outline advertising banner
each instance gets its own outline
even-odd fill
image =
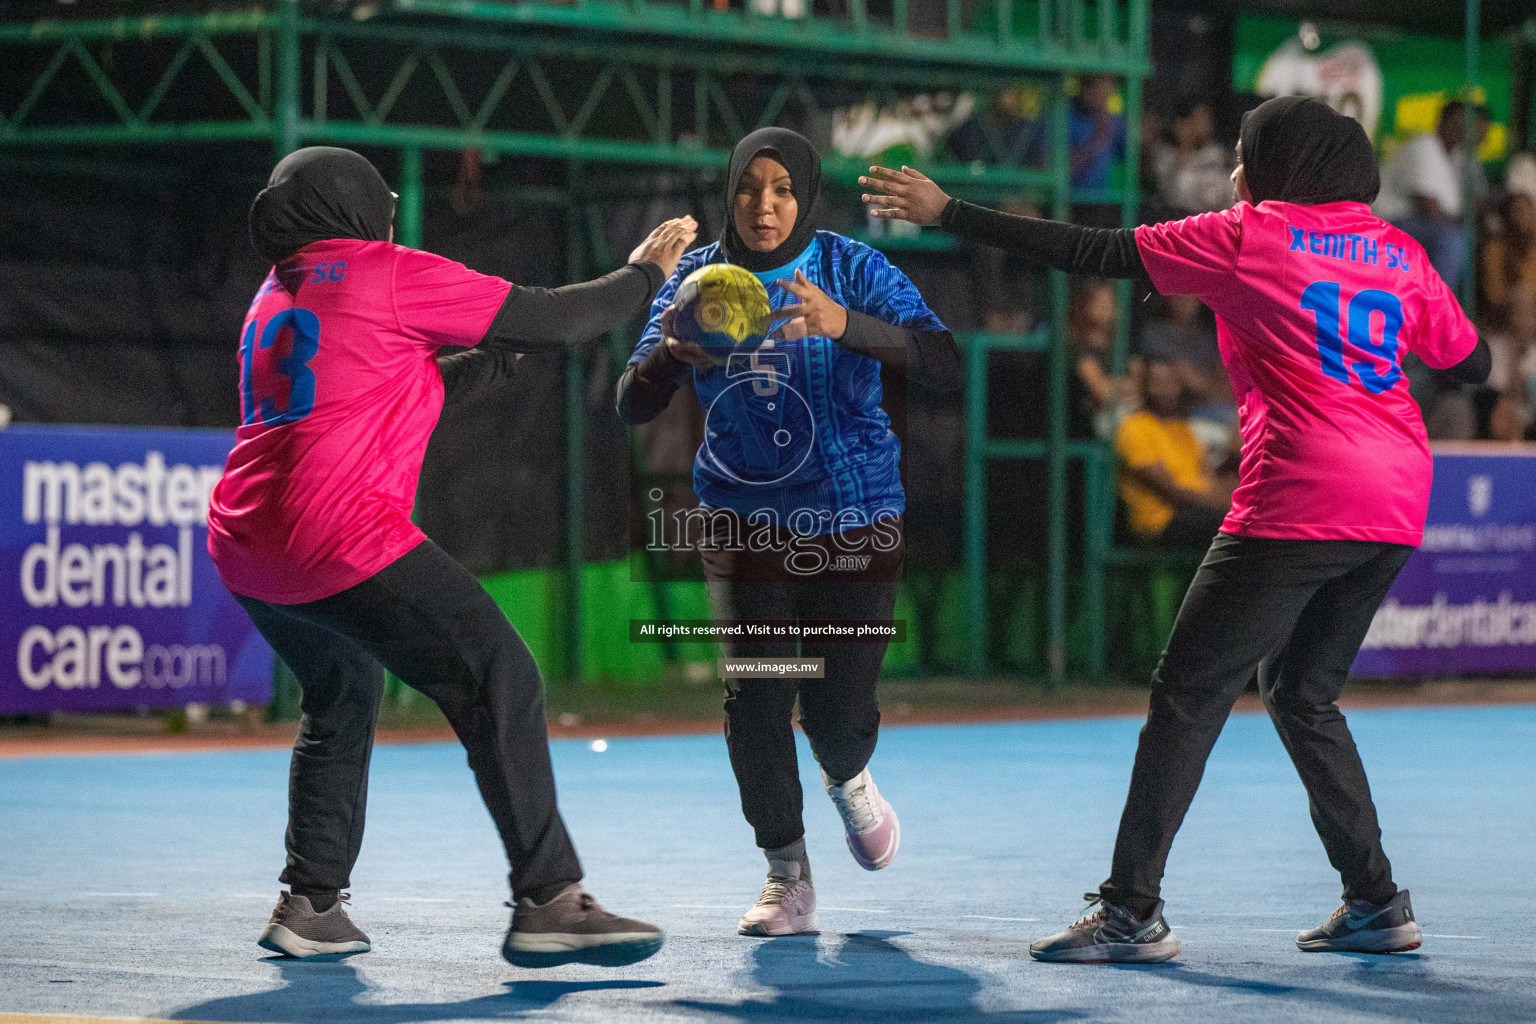
[[[1536,452],[1531,447],[1484,444],[1436,445],[1434,478],[1423,544],[1409,560],[1377,614],[1352,673],[1367,676],[1500,674],[1536,672]]]
[[[1233,87],[1263,96],[1310,95],[1359,120],[1377,144],[1384,158],[1414,134],[1435,130],[1442,104],[1462,93],[1465,61],[1463,38],[1426,35],[1319,21],[1301,21],[1256,13],[1238,17],[1234,37]],[[1503,160],[1507,155],[1514,57],[1507,39],[1486,39],[1480,45],[1479,80],[1472,97],[1488,104],[1494,120],[1480,153],[1484,161]]]
[[[234,443],[233,431],[17,426],[0,431],[0,714],[33,713],[57,710],[88,711],[195,703],[267,702],[271,695],[272,653],[222,583],[206,549],[208,496]]]

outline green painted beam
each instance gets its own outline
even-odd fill
[[[1460,300],[1468,317],[1476,315],[1476,280],[1478,268],[1477,250],[1478,224],[1476,205],[1476,175],[1481,174],[1481,165],[1475,160],[1467,159],[1463,161],[1462,202],[1463,229],[1467,243],[1464,248],[1464,260],[1461,277]],[[1479,0],[1465,0],[1464,55],[1465,64],[1464,89],[1466,100],[1472,100],[1479,79],[1480,7]],[[1465,139],[1475,139],[1475,111],[1468,106],[1463,108],[1463,130]]]
[[[0,23],[0,43],[39,43],[69,39],[90,40],[114,40],[143,39],[199,33],[206,35],[237,34],[278,28],[279,16],[276,12],[254,9],[245,11],[226,11],[192,15],[172,15],[86,20],[50,20]]]
[[[420,147],[407,147],[402,150],[400,177],[398,184],[399,243],[410,248],[422,248],[423,202],[423,176],[422,153]]]
[[[987,502],[986,476],[987,366],[988,348],[985,335],[970,334],[962,339],[967,367],[967,382],[965,391],[966,443],[965,464],[964,559],[969,630],[967,669],[972,676],[984,675],[988,665],[988,637],[986,579],[986,536]]]
[[[279,0],[277,91],[274,141],[279,159],[300,148],[301,141],[299,133],[300,113],[300,56],[299,0]]]
[[[582,629],[583,609],[581,578],[585,552],[587,368],[588,346],[570,344],[565,351],[565,451],[566,458],[565,547],[566,564],[563,608],[564,656],[562,677],[566,683],[580,683],[583,677],[582,654]],[[567,210],[567,281],[576,282],[587,277],[583,254],[586,247],[576,209]],[[573,187],[579,184],[580,165],[571,165],[568,179]]]
[[[1030,69],[1007,65],[955,65],[893,60],[882,54],[843,54],[834,62],[808,62],[804,53],[782,47],[759,49],[700,46],[685,40],[626,41],[630,36],[577,35],[544,29],[515,32],[482,24],[469,28],[448,25],[374,21],[364,23],[309,19],[301,22],[304,33],[375,43],[461,49],[544,57],[571,57],[653,67],[810,79],[833,79],[844,82],[912,85],[930,90],[980,88],[1015,82]]]
[[[778,48],[837,55],[863,54],[889,61],[917,61],[931,66],[946,64],[1042,71],[1101,71],[1132,76],[1151,73],[1145,50],[1121,49],[1107,52],[1096,44],[1075,48],[1046,47],[1030,37],[1011,37],[1005,41],[981,34],[962,33],[951,39],[936,39],[876,28],[854,31],[849,23],[824,19],[766,18],[743,12],[698,10],[679,5],[588,0],[572,5],[541,3],[507,3],[500,0],[392,0],[391,11],[526,27],[553,27],[632,34],[646,33],[749,47]]]
[[[980,346],[989,351],[1024,351],[1043,352],[1049,350],[1050,338],[1048,330],[1042,327],[1027,334],[1006,333],[979,331],[956,331],[955,336],[958,343],[965,348]]]
[[[1047,586],[1047,688],[1059,688],[1065,680],[1066,633],[1065,602],[1067,567],[1067,440],[1070,362],[1067,329],[1068,283],[1063,271],[1049,271],[1051,336],[1049,392]],[[1069,102],[1063,83],[1056,84],[1050,113],[1052,142],[1051,167],[1057,181],[1052,200],[1052,218],[1064,221],[1069,219]]]
[[[20,129],[0,128],[0,146],[83,146],[154,145],[181,142],[211,142],[272,139],[272,131],[269,122],[241,121],[155,124],[75,125],[29,127]]]
[[[513,132],[473,132],[458,128],[417,125],[378,125],[337,121],[316,122],[300,119],[296,125],[298,144],[326,144],[455,150],[473,147],[489,153],[609,163],[721,169],[728,165],[728,150],[615,140],[574,138]],[[0,128],[0,146],[112,146],[272,138],[272,121],[109,124]],[[947,187],[982,193],[1027,190],[1043,195],[1050,191],[1050,173],[1036,169],[995,167],[978,168],[973,165],[935,165],[925,172]],[[824,180],[829,186],[853,189],[868,166],[862,161],[830,156],[823,161]]]
[[[1050,454],[1050,442],[1045,439],[991,439],[983,443],[982,452],[989,459],[1037,460],[1047,458]],[[1062,448],[1066,460],[1097,460],[1101,454],[1101,447],[1094,441],[1069,441]]]
[[[837,20],[764,18],[744,13],[704,10],[695,15],[683,6],[591,0],[580,4],[477,2],[473,0],[396,0],[391,8],[408,18],[367,22],[301,18],[301,32],[495,48],[509,47],[567,52],[574,50],[624,60],[642,57],[676,59],[683,67],[700,60],[727,61],[743,70],[845,78],[849,75],[920,76],[923,81],[945,84],[945,73],[965,68],[992,73],[1099,71],[1129,76],[1146,76],[1151,70],[1145,54],[1135,46],[1096,44],[1074,48],[1042,44],[1030,37],[1009,36],[1004,42],[984,34],[960,33],[953,39],[938,39],[873,27],[855,33],[848,24]],[[39,43],[68,40],[126,40],[198,34],[222,35],[279,29],[280,12],[256,9],[202,14],[0,23],[0,43]],[[693,42],[717,42],[718,48],[648,46],[633,43],[622,47],[634,53],[617,53],[608,40],[593,41],[590,31],[624,36],[651,35]],[[803,60],[806,53],[872,58],[868,65],[807,66]],[[480,31],[419,24],[408,15],[437,15],[452,23],[481,25]],[[549,30],[539,36],[528,30]]]

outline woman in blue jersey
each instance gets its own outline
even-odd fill
[[[700,551],[717,620],[736,621],[890,620],[905,554],[899,442],[882,407],[883,381],[948,386],[958,382],[958,358],[952,337],[906,277],[874,249],[833,232],[816,230],[812,211],[819,191],[820,159],[813,145],[793,131],[770,127],[748,135],[734,150],[726,179],[727,218],[720,241],[688,253],[652,303],[652,318],[618,386],[618,412],[631,425],[657,416],[688,375],[705,410],[705,438],[695,460],[694,483],[703,511]],[[867,771],[880,723],[875,686],[887,643],[806,637],[799,642],[738,640],[725,643],[728,658],[823,658],[823,679],[747,678],[727,680],[726,738],[744,812],[769,863],[768,880],[738,928],[743,935],[782,935],[815,931],[815,901],[801,820],[802,802],[791,717],[798,695],[803,728],[820,765],[825,787],[843,818],[848,847],[862,867],[874,871],[889,863],[899,846],[899,822]],[[700,266],[727,262],[742,266],[764,282],[780,326],[760,348],[716,366],[702,349],[671,336],[671,302],[680,282]]]

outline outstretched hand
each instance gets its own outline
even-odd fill
[[[880,218],[904,220],[920,225],[937,226],[950,198],[936,183],[916,170],[903,166],[900,171],[872,165],[869,176],[860,176],[859,183],[863,186],[880,190],[880,194],[863,194],[862,201],[871,205],[873,215]]]
[[[840,339],[847,329],[848,311],[807,278],[803,271],[797,269],[793,280],[786,279],[775,282],[778,287],[792,294],[800,301],[796,304],[783,307],[774,312],[774,320],[783,321],[769,336],[791,341],[813,336]]]
[[[692,216],[686,216],[665,221],[656,228],[630,253],[629,262],[633,263],[648,262],[656,264],[662,270],[664,278],[670,278],[676,270],[682,255],[696,238],[698,225]]]

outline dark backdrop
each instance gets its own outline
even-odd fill
[[[0,398],[18,422],[233,427],[238,419],[236,344],[245,309],[267,269],[252,251],[245,230],[245,209],[271,166],[266,146],[179,150],[173,162],[160,153],[7,158],[0,200]],[[564,168],[508,158],[485,167],[458,153],[428,153],[424,230],[424,248],[520,283],[545,286],[596,275],[620,263],[648,227],[668,216],[693,211],[705,225],[701,243],[719,232],[719,201],[710,177],[641,170],[583,183],[591,200],[568,204]],[[538,356],[522,359],[517,378],[494,397],[447,411],[432,439],[419,490],[417,518],[429,535],[478,573],[560,563],[566,528],[565,357]],[[611,385],[642,324],[639,317],[616,339],[596,339],[585,347],[586,557],[619,558],[631,535],[630,451],[625,430],[613,412]],[[913,561],[951,563],[959,554],[963,454],[959,396],[913,392],[904,415]],[[967,263],[952,256],[893,253],[948,324],[964,328],[977,319]],[[1040,531],[1017,528],[1041,512],[994,504],[994,537],[1029,547]],[[595,221],[607,253],[599,266],[582,243],[574,265],[567,245],[571,217],[586,241]],[[862,215],[842,199],[823,206],[823,223],[846,231],[862,227]],[[393,181],[396,155],[370,152]],[[1015,393],[1003,399],[1031,409],[1036,403]]]

